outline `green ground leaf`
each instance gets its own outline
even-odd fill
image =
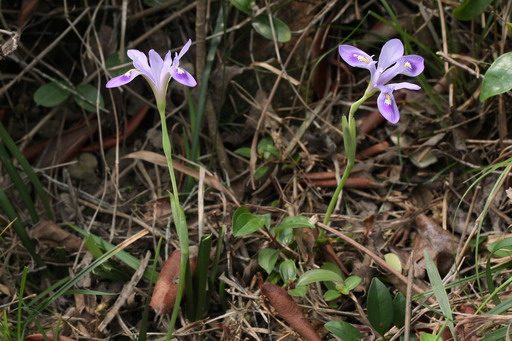
[[[331,301],[340,297],[341,295],[341,293],[339,291],[330,289],[325,292],[323,296],[325,301]]]
[[[330,282],[343,282],[343,278],[336,273],[332,271],[323,269],[314,269],[306,272],[301,276],[297,282],[297,286],[302,286],[317,282],[329,281]]]
[[[437,268],[434,262],[429,254],[425,250],[424,255],[426,263],[426,268],[429,280],[432,286],[433,291],[436,298],[439,303],[441,310],[447,321],[447,324],[451,331],[453,336],[455,333],[453,322],[453,317],[448,295],[445,288]]]
[[[382,336],[390,329],[393,321],[393,301],[388,289],[376,276],[372,281],[369,288],[367,300],[368,318],[373,328]]]
[[[307,292],[307,286],[299,286],[293,289],[289,290],[288,289],[288,293],[292,296],[299,297],[304,297]]]
[[[268,16],[264,14],[252,19],[252,25],[255,30],[261,35],[269,40],[273,40],[272,31],[270,20]],[[287,42],[291,40],[291,31],[288,25],[281,20],[277,18],[273,17],[272,21],[274,25],[277,41],[282,43]]]
[[[427,333],[424,333],[420,335],[420,341],[442,341],[442,338],[436,335]]]
[[[507,238],[492,243],[488,245],[488,249],[491,254],[495,254],[501,257],[508,257],[512,255],[512,238]]]
[[[361,340],[362,336],[358,329],[346,322],[342,321],[330,321],[325,324],[324,327],[337,337],[345,341],[357,341]]]
[[[269,248],[264,248],[266,249],[261,249],[258,254],[258,262],[261,267],[269,274],[271,274],[274,268],[277,261],[280,250],[271,249]]]
[[[77,96],[73,96],[76,103],[85,110],[91,112],[96,112],[96,106],[91,103],[96,103],[98,94],[98,90],[95,86],[88,84],[82,84],[76,88],[78,94],[80,94],[83,98]],[[100,93],[99,98],[99,107],[104,109],[105,104],[103,98]],[[82,99],[85,98],[86,100]]]
[[[310,222],[309,219],[303,216],[290,216],[283,219],[283,221],[272,231],[274,234],[278,234],[285,230],[290,229],[305,227],[313,228],[316,226]]]
[[[485,74],[482,85],[481,93],[479,98],[482,102],[490,97],[498,95],[512,89],[512,52],[509,52],[502,55],[495,60]]]
[[[345,279],[345,288],[350,291],[354,289],[361,283],[362,279],[361,277],[357,276],[350,276]]]
[[[406,302],[406,298],[403,294],[399,292],[395,297],[393,300],[393,324],[398,327],[400,328],[404,326],[405,320]]]
[[[243,12],[248,15],[252,14],[251,13],[251,4],[255,1],[253,0],[232,0],[231,3],[234,6],[239,10]]]
[[[460,20],[467,21],[472,20],[476,18],[485,11],[492,1],[493,0],[465,0],[464,2],[455,9],[454,9],[452,13],[455,18]]]
[[[289,283],[297,278],[297,271],[294,260],[287,260],[282,262],[279,266],[279,272],[284,283]]]
[[[34,101],[39,105],[46,107],[53,107],[57,106],[65,101],[70,95],[70,93],[59,85],[57,82],[52,82],[45,84],[38,88],[34,94]]]
[[[236,237],[247,235],[253,233],[257,231],[264,226],[270,226],[270,214],[259,215],[255,215],[250,212],[247,208],[243,207],[239,207],[235,212],[233,216],[233,235]]]

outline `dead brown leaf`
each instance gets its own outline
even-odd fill
[[[60,247],[64,247],[68,251],[79,251],[82,241],[80,238],[65,230],[60,227],[52,221],[45,220],[41,220],[30,232],[31,238],[38,240],[41,246],[47,249],[52,248]]]
[[[414,255],[414,275],[418,278],[424,277],[425,273],[425,260],[423,255],[425,251],[431,256],[437,266],[439,271],[442,276],[446,274],[453,264],[455,257],[455,252],[457,248],[458,238],[448,231],[443,229],[431,219],[424,214],[419,214],[415,219],[417,230],[417,234],[413,243]]]
[[[138,159],[153,163],[160,166],[167,167],[167,162],[164,155],[159,154],[154,152],[142,150],[137,152],[131,153],[125,156],[125,158],[129,158]],[[221,182],[214,176],[210,175],[206,175],[204,181],[207,185],[223,193],[235,203],[235,204],[239,205],[238,200],[230,190],[223,186]],[[173,166],[176,171],[180,172],[193,177],[199,180],[199,171],[189,167],[179,162],[173,162]]]

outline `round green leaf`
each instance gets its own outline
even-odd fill
[[[77,96],[73,96],[76,103],[85,110],[92,112],[96,112],[96,106],[93,104],[97,102],[98,94],[98,90],[95,86],[88,84],[82,84],[76,88],[77,92],[81,97]],[[103,109],[105,104],[103,98],[100,93],[99,98],[99,107]]]
[[[296,279],[297,273],[297,271],[294,260],[287,260],[282,262],[279,266],[279,272],[284,283],[290,283],[291,281]]]
[[[377,278],[373,278],[368,291],[367,301],[368,319],[372,327],[382,336],[390,329],[393,319],[393,304],[391,295],[385,285]]]
[[[319,269],[314,269],[306,272],[301,276],[297,282],[297,286],[302,286],[317,282],[325,281],[336,282],[344,282],[341,276],[334,272],[329,270]]]
[[[272,30],[270,20],[268,16],[264,14],[255,17],[252,21],[252,25],[255,30],[261,35],[269,40],[273,40]],[[278,18],[272,17],[272,21],[274,25],[277,41],[282,43],[287,42],[291,40],[291,31],[287,24]]]
[[[387,264],[391,266],[396,271],[401,273],[402,271],[402,267],[401,262],[399,258],[396,254],[392,253],[388,253],[384,255],[384,258]]]
[[[472,20],[480,16],[490,4],[493,0],[465,0],[464,2],[455,9],[454,9],[452,13],[454,17],[460,20]]]
[[[330,289],[325,292],[323,296],[325,301],[331,301],[340,297],[342,295],[336,290],[334,290]]]
[[[273,270],[277,261],[278,257],[280,251],[275,249],[265,248],[266,249],[261,249],[258,254],[258,262],[261,267],[269,274],[272,273]]]
[[[362,336],[358,329],[348,323],[344,321],[330,321],[325,324],[324,327],[337,337],[344,341],[361,341]]]
[[[354,289],[355,288],[361,283],[362,279],[361,277],[357,276],[350,276],[345,279],[345,286],[349,291]]]
[[[233,216],[233,235],[236,237],[247,235],[257,231],[264,226],[270,226],[270,214],[259,215],[255,215],[249,212],[247,208],[243,207],[239,207],[235,212]]]
[[[248,15],[252,14],[251,13],[251,4],[255,1],[253,0],[232,0],[231,3],[234,6],[239,10],[243,12]]]
[[[493,96],[504,93],[512,88],[512,52],[509,52],[502,55],[495,60],[485,74],[482,85],[480,97],[480,101],[483,101]]]
[[[60,104],[66,100],[70,95],[70,93],[59,85],[60,84],[56,82],[52,82],[43,85],[37,89],[34,95],[34,101],[39,105],[46,107],[54,107]]]

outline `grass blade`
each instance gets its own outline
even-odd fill
[[[33,243],[24,227],[18,218],[17,213],[11,202],[4,191],[0,188],[0,206],[8,217],[8,219],[12,221],[12,226],[14,230],[20,239],[22,243],[25,248],[29,253],[39,267],[43,267],[46,265],[37,253],[36,253],[34,244]]]
[[[454,328],[452,311],[450,305],[449,299],[443,283],[437,268],[435,264],[429,254],[425,250],[424,255],[426,263],[426,268],[429,279],[433,289],[434,294],[436,297],[442,312],[447,321],[447,324],[455,340],[455,332]]]
[[[3,142],[9,151],[19,163],[28,177],[33,186],[38,196],[41,200],[45,210],[48,219],[53,220],[53,214],[49,202],[48,198],[44,189],[39,179],[33,169],[29,163],[18,148],[1,122],[0,123],[0,138]]]
[[[27,188],[18,172],[12,163],[3,143],[0,142],[0,160],[2,163],[4,168],[11,178],[12,181],[27,209],[31,218],[33,223],[37,223],[39,221],[39,217],[35,208],[34,203]]]

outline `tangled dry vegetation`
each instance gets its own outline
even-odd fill
[[[384,339],[452,340],[502,340],[510,331],[510,199],[509,93],[479,102],[483,74],[497,57],[511,49],[509,40],[511,0],[494,1],[472,20],[459,20],[453,15],[460,2],[451,0],[311,1],[155,1],[43,1],[1,2],[0,121],[9,135],[1,135],[0,207],[0,340],[39,340],[58,335],[76,340],[165,339],[174,295],[161,291],[150,304],[155,275],[168,257],[179,259],[179,246],[168,201],[169,177],[162,149],[160,121],[150,88],[140,79],[121,89],[105,89],[106,80],[131,68],[125,49],[177,51],[190,37],[194,43],[181,63],[199,82],[192,91],[171,82],[167,108],[177,174],[192,247],[191,273],[174,337],[183,340],[332,340]],[[395,94],[402,116],[397,126],[387,123],[376,109],[376,95],[356,112],[358,137],[357,161],[328,226],[320,223],[346,164],[340,123],[352,102],[360,98],[368,82],[368,71],[349,67],[338,57],[337,46],[347,42],[373,54],[390,38],[401,38],[408,52],[425,57],[425,72],[416,80],[422,91],[398,90]],[[344,282],[306,280],[304,274],[322,268],[340,275]],[[262,225],[247,234],[234,232],[235,215]],[[42,185],[43,195],[14,150],[21,150]],[[167,290],[175,291],[177,268],[166,264]],[[343,320],[338,334],[324,324]],[[287,291],[302,287],[307,291],[291,297]]]

